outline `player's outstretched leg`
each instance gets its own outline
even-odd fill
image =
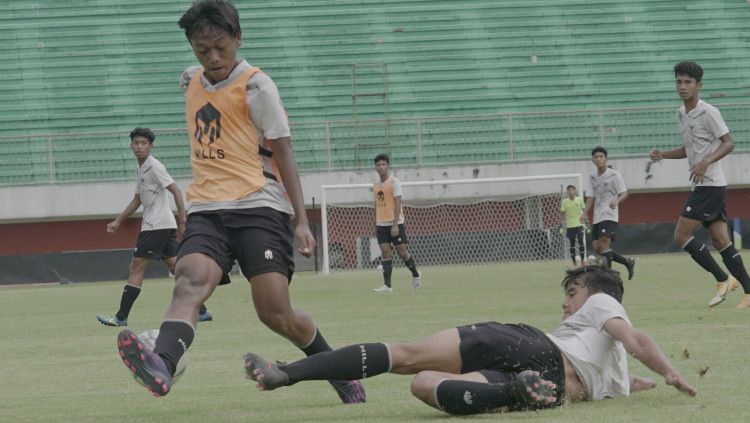
[[[634,273],[636,259],[634,258],[627,258],[626,261],[626,266],[628,273],[628,280],[632,280]]]
[[[118,336],[117,342],[119,354],[123,362],[134,375],[136,381],[146,387],[156,398],[165,395],[170,391],[172,383],[172,377],[167,367],[162,358],[144,345],[132,331],[126,330],[122,330]]]
[[[270,363],[266,361],[261,357],[253,353],[248,353],[244,355],[245,363],[245,369],[247,377],[257,382],[258,389],[264,391],[269,391],[289,384],[289,378],[287,374],[278,368],[277,363]]]

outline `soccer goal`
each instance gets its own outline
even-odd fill
[[[409,250],[420,266],[431,265],[468,265],[477,263],[563,259],[567,257],[566,238],[560,234],[560,202],[568,185],[574,185],[580,189],[582,180],[580,173],[537,176],[413,182],[402,182],[402,197]],[[376,268],[380,262],[380,251],[375,234],[374,201],[371,184],[350,184],[346,185],[323,185],[321,199],[323,272]],[[394,265],[403,265],[399,259],[394,259]]]

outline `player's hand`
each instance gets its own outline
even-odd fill
[[[113,222],[108,223],[106,228],[107,232],[112,233],[113,233],[119,228],[120,224],[117,220],[111,221]]]
[[[655,161],[660,161],[664,158],[662,152],[659,150],[654,148],[649,151],[649,156],[652,161],[657,162]]]
[[[566,232],[566,228],[563,226],[562,225],[559,229],[559,233],[562,235],[564,235]]]
[[[395,224],[391,226],[391,228],[390,232],[392,237],[398,237],[399,233],[399,228],[397,224]]]
[[[683,376],[679,372],[673,371],[665,375],[665,383],[669,385],[673,386],[677,389],[693,397],[697,395],[697,390],[691,386]]]
[[[709,167],[710,163],[704,160],[702,160],[693,167],[691,168],[690,173],[690,180],[695,183],[702,183],[704,179],[704,176]]]
[[[316,243],[307,223],[303,224],[299,224],[295,226],[295,235],[299,246],[298,251],[305,257],[310,257],[313,253],[316,246]]]
[[[614,201],[610,203],[609,206],[612,209],[616,209],[618,206],[618,202],[616,201]]]

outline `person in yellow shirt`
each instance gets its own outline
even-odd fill
[[[585,207],[585,203],[581,197],[577,196],[577,188],[573,185],[567,185],[567,191],[568,197],[562,200],[560,208],[561,216],[561,222],[565,230],[566,236],[569,241],[570,255],[574,266],[586,265],[584,229],[581,219],[582,213]],[[578,244],[578,256],[576,254],[576,241]],[[580,258],[580,262],[576,261],[576,257]]]
[[[408,251],[406,246],[408,242],[405,227],[403,209],[401,201],[402,195],[401,182],[394,176],[389,173],[390,157],[386,154],[378,154],[374,160],[379,179],[373,184],[373,193],[375,202],[376,228],[376,234],[381,253],[383,271],[384,285],[373,290],[377,292],[392,292],[391,276],[392,272],[392,257],[394,248],[412,274],[412,286],[415,290],[421,286],[421,274],[416,268],[414,258]]]
[[[189,206],[185,234],[178,250],[176,269],[176,284],[171,302],[152,350],[146,347],[133,332],[125,330],[118,337],[118,351],[124,363],[141,383],[155,396],[163,396],[170,392],[176,365],[193,342],[199,307],[213,292],[218,285],[230,282],[228,275],[236,259],[251,288],[253,304],[260,320],[273,331],[286,338],[309,356],[331,350],[311,316],[291,305],[288,287],[294,271],[293,244],[296,239],[300,254],[310,257],[316,245],[308,225],[299,178],[293,152],[288,119],[275,84],[266,74],[236,56],[242,40],[238,10],[226,0],[197,0],[178,22],[201,65],[188,68],[182,75],[181,86],[185,96],[185,115],[188,128],[193,179],[187,191]],[[343,403],[365,403],[365,391],[360,381],[330,381]]]

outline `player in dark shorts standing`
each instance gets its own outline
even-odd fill
[[[391,278],[393,265],[392,260],[394,246],[397,253],[412,274],[412,286],[415,290],[421,286],[421,275],[416,267],[414,259],[407,249],[407,241],[402,203],[402,191],[400,181],[394,176],[389,174],[389,156],[385,154],[378,154],[374,160],[379,179],[373,184],[373,193],[375,201],[376,234],[381,253],[383,272],[384,285],[373,290],[377,292],[392,292]]]
[[[135,195],[123,212],[114,220],[107,225],[107,232],[114,233],[125,220],[143,205],[143,219],[135,250],[129,268],[128,281],[122,292],[119,311],[111,315],[97,315],[97,321],[108,326],[127,326],[129,313],[142,288],[144,271],[151,260],[163,260],[170,272],[174,275],[177,252],[177,241],[176,234],[178,226],[181,233],[185,230],[186,213],[181,191],[162,163],[151,155],[155,135],[149,128],[135,128],[130,134],[131,148],[138,162],[137,179]],[[173,195],[179,213],[176,221],[170,206],[167,191]],[[212,321],[212,316],[202,304],[198,321]]]
[[[627,198],[628,194],[626,186],[620,173],[608,166],[608,155],[607,150],[600,146],[596,146],[591,153],[592,161],[596,167],[596,171],[589,176],[587,192],[586,205],[581,218],[582,224],[587,220],[589,211],[593,208],[592,245],[595,253],[604,257],[608,266],[611,267],[612,260],[625,266],[628,272],[628,280],[634,276],[635,260],[631,258],[627,258],[615,252],[611,245],[615,238],[619,217],[619,204]]]
[[[179,247],[174,293],[153,350],[144,347],[133,332],[123,331],[118,338],[118,347],[124,363],[155,396],[164,396],[170,391],[176,364],[192,343],[200,304],[208,298],[220,283],[229,283],[228,273],[236,259],[250,284],[254,306],[261,321],[275,332],[291,341],[307,355],[331,350],[312,318],[301,310],[292,307],[289,296],[289,285],[294,271],[293,244],[296,237],[301,255],[310,256],[316,244],[309,228],[292,147],[288,120],[276,86],[266,74],[236,56],[241,42],[240,22],[236,8],[226,0],[199,0],[178,20],[201,66],[190,67],[182,75],[181,84],[185,97],[193,179],[187,191],[189,214],[185,235]],[[360,381],[331,381],[343,403],[365,402],[364,390]]]
[[[584,226],[581,220],[585,206],[583,199],[577,195],[577,191],[575,185],[568,185],[566,189],[568,197],[562,200],[560,208],[562,228],[569,242],[569,246],[570,256],[574,266],[582,266],[586,265],[585,247],[584,230]],[[576,260],[576,243],[578,243],[578,256],[580,259],[580,264]]]
[[[691,193],[680,215],[674,236],[675,242],[692,256],[694,261],[713,275],[716,281],[716,293],[707,304],[710,308],[723,302],[728,294],[741,283],[745,293],[737,308],[750,308],[750,280],[740,255],[728,236],[726,206],[726,180],[720,160],[734,150],[734,144],[728,128],[717,108],[700,99],[700,91],[702,84],[703,69],[695,62],[680,62],[674,68],[677,92],[683,102],[677,113],[679,129],[685,145],[670,151],[650,150],[651,161],[687,158],[690,169]],[[725,273],[711,255],[704,243],[695,238],[693,234],[701,224],[708,230],[713,245],[720,254],[725,265],[731,275]]]
[[[417,374],[411,385],[411,393],[427,404],[448,413],[457,415],[483,413],[502,409],[513,410],[554,407],[566,401],[596,400],[621,396],[657,386],[649,379],[630,375],[627,368],[627,353],[631,354],[650,369],[664,377],[666,383],[692,396],[698,393],[674,367],[649,335],[633,327],[622,305],[623,285],[618,273],[604,267],[603,263],[568,270],[562,284],[565,296],[563,303],[563,323],[549,335],[525,324],[478,323],[440,331],[419,341],[404,343],[370,343],[356,344],[287,364],[270,363],[252,352],[245,355],[246,376],[258,382],[259,390],[270,390],[308,380],[355,379],[375,376],[382,373]]]

